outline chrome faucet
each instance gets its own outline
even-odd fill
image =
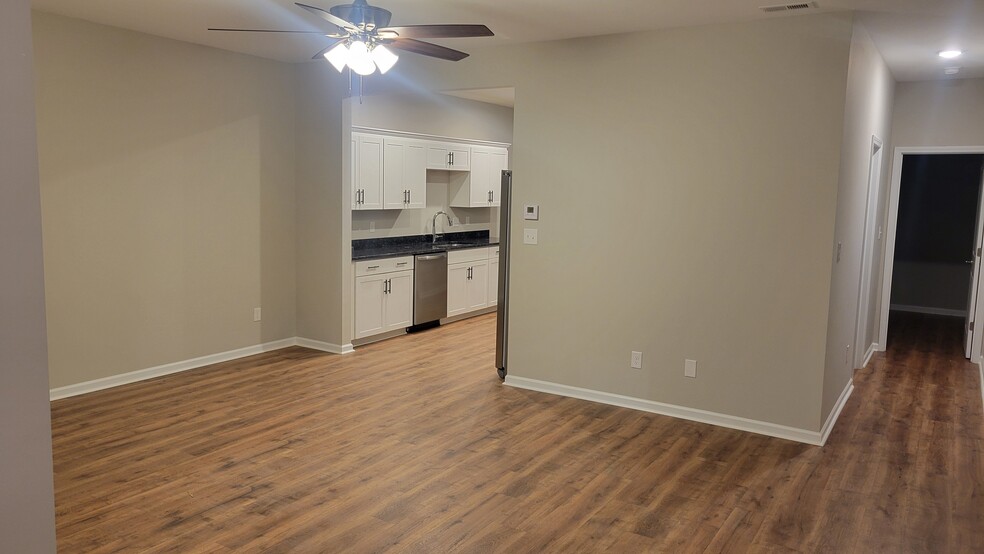
[[[442,214],[446,216],[448,222],[448,226],[454,226],[451,218],[445,211],[441,210],[434,214],[432,221],[432,228],[433,232],[432,237],[432,243],[435,243],[437,240],[437,236],[436,223],[438,216],[442,215]],[[442,236],[446,233],[442,232]]]

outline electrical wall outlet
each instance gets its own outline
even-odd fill
[[[630,366],[635,369],[641,369],[642,365],[642,352],[632,351],[631,354]]]
[[[685,362],[685,377],[696,378],[696,374],[697,364],[696,360],[686,359]]]
[[[525,228],[523,234],[523,240],[524,244],[534,245],[538,244],[538,236],[537,229],[533,229]]]
[[[261,321],[261,309],[260,307],[256,307],[253,311],[253,321],[256,322]]]

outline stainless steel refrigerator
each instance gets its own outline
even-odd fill
[[[497,302],[496,365],[499,377],[505,379],[507,372],[508,315],[509,311],[508,297],[509,291],[511,212],[512,177],[512,170],[503,170],[501,177],[500,203],[499,248],[499,268]]]

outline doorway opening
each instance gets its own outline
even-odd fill
[[[982,188],[984,184],[984,151],[907,151],[898,149],[893,179],[882,308],[880,343],[886,349],[903,338],[907,342],[929,340],[938,347],[950,349],[975,362],[979,360],[982,348],[982,329],[975,323],[984,309],[979,300],[982,235]]]

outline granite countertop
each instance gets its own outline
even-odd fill
[[[421,235],[354,240],[352,244],[352,261],[414,255],[499,245],[499,240],[489,236],[489,231],[469,231],[471,232],[447,233],[440,237],[437,242],[433,242],[432,235]]]

